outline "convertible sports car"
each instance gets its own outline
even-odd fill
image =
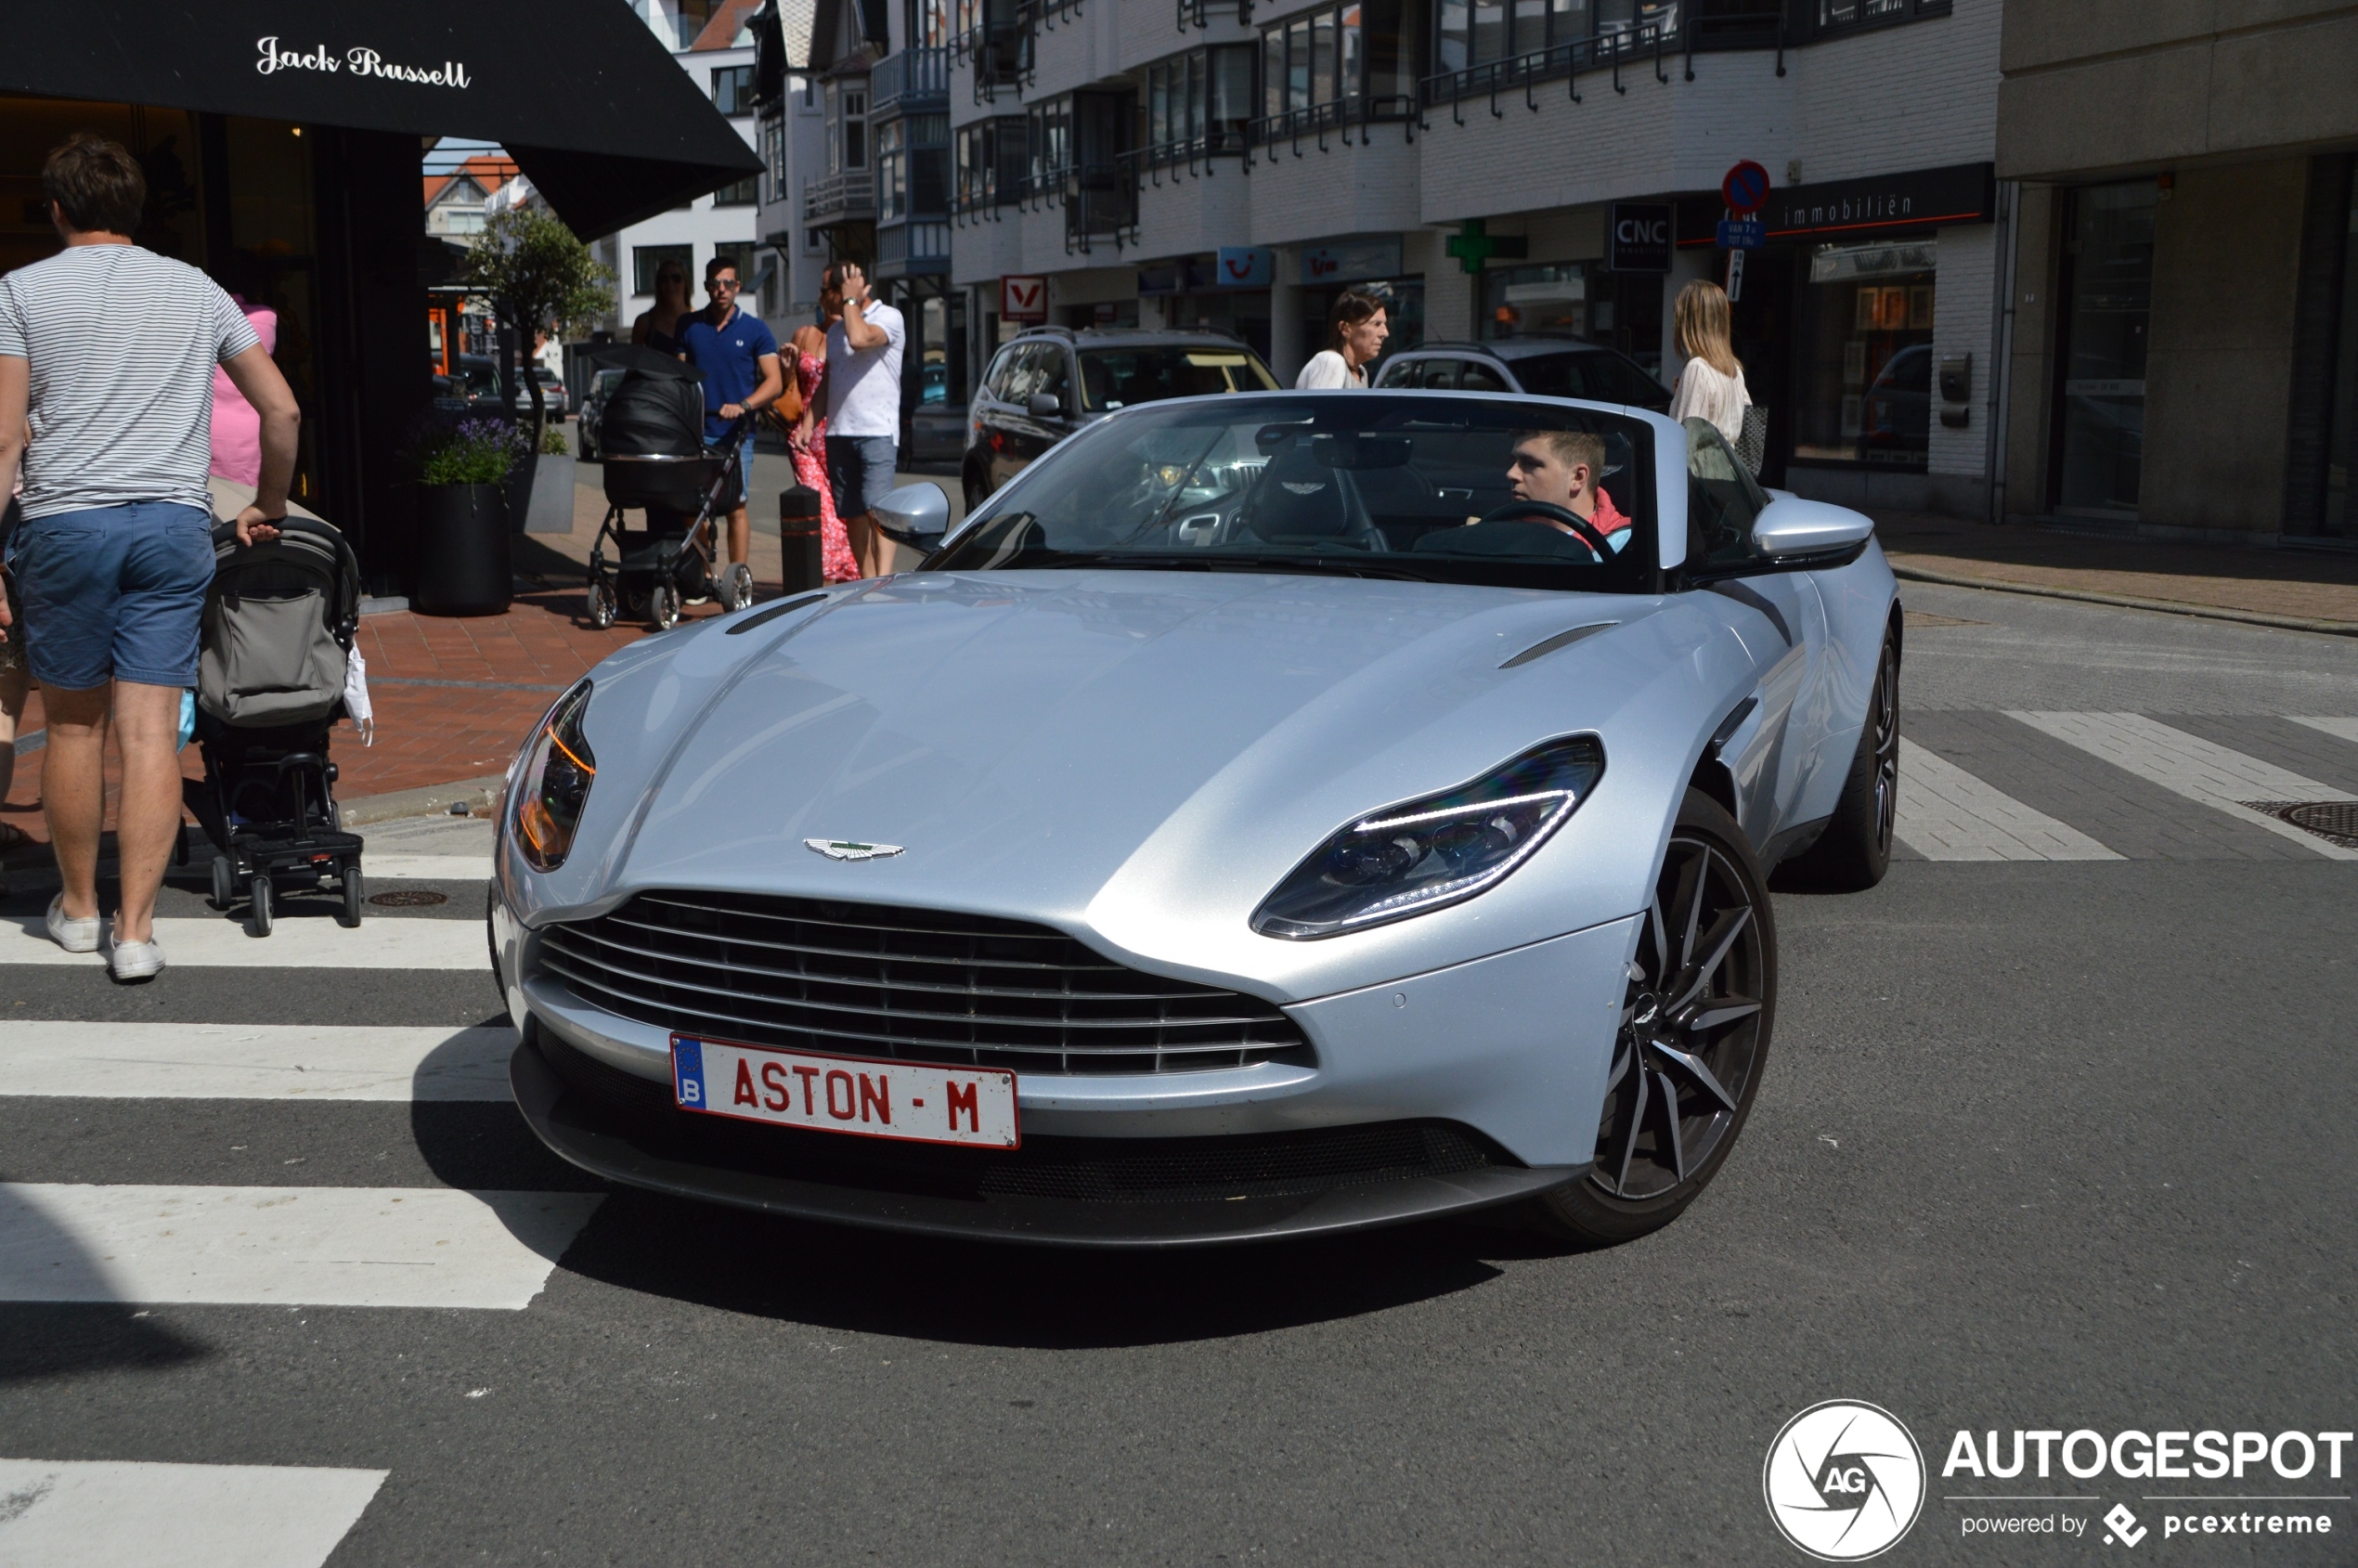
[[[772,1212],[913,1230],[1079,1244],[1167,1245],[1315,1233],[1504,1205],[1592,1243],[1638,1237],[1681,1212],[1726,1161],[1766,1070],[1779,981],[1768,873],[1854,889],[1883,875],[1894,826],[1901,627],[1893,578],[1859,514],[1758,489],[1714,429],[1619,406],[1425,391],[1241,395],[1124,409],[1045,456],[952,534],[921,569],[684,626],[614,654],[553,706],[511,771],[489,924],[496,969],[521,1035],[511,1082],[530,1125],[564,1158],[621,1183]],[[909,532],[939,531],[946,499],[921,484],[895,499]]]

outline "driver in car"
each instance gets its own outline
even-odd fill
[[[1602,437],[1589,433],[1561,430],[1519,433],[1508,470],[1513,499],[1560,507],[1587,522],[1618,550],[1625,544],[1631,519],[1620,512],[1600,484],[1605,464],[1605,446]],[[1567,533],[1574,532],[1569,525],[1534,512],[1528,518]]]
[[[1600,561],[1623,549],[1630,537],[1631,520],[1619,511],[1599,483],[1605,467],[1605,443],[1600,435],[1584,432],[1553,430],[1517,432],[1508,472],[1511,499],[1484,517],[1468,516],[1465,528],[1443,528],[1418,540],[1412,549],[1453,553],[1565,555]]]

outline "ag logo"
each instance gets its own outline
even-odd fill
[[[1793,1545],[1820,1561],[1848,1562],[1874,1557],[1902,1539],[1917,1518],[1925,1492],[1925,1471],[1921,1452],[1906,1426],[1882,1408],[1859,1402],[1830,1401],[1810,1407],[1790,1419],[1772,1441],[1763,1472],[1764,1494],[1773,1522]]]

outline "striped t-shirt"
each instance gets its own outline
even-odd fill
[[[259,342],[243,313],[225,292],[199,270],[130,244],[78,245],[0,277],[0,355],[28,360],[30,444],[24,460],[22,512],[29,518],[142,501],[174,501],[211,510],[208,485],[214,368]]]

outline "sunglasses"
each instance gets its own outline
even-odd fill
[[[724,290],[732,292],[739,291],[743,285],[736,279],[725,278],[717,278],[707,282],[707,288],[716,292]]]

